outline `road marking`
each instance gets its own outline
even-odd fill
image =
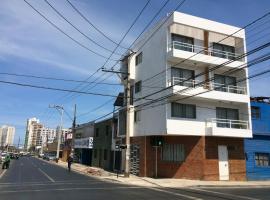
[[[208,190],[196,188],[192,188],[192,190],[196,190],[198,191],[211,193],[216,194],[227,196],[231,196],[231,197],[239,199],[239,198],[243,199],[254,200],[261,200],[257,198],[248,197],[248,196],[237,195],[231,194],[220,192]]]
[[[51,182],[55,182],[55,180],[49,176],[49,175],[39,168],[37,169],[46,176]]]
[[[104,182],[100,182],[101,181],[97,182],[93,182],[87,183],[89,182],[84,182],[80,183],[80,182],[75,183],[69,182],[70,183],[53,182],[55,183],[49,182],[40,183],[28,184],[21,183],[13,184],[8,184],[2,185],[0,186],[1,188],[8,187],[19,187],[23,186],[21,187],[30,186],[45,186],[43,185],[47,186],[66,185],[93,185],[104,184]]]
[[[0,175],[0,180],[6,172],[8,170],[4,169],[2,173]]]
[[[197,200],[203,200],[201,198],[193,197],[195,196],[186,195],[170,191],[157,188],[151,188],[151,190],[155,190],[161,192],[162,192],[176,196],[178,196],[190,199]]]

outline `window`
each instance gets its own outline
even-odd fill
[[[196,107],[195,105],[187,104],[182,104],[173,102],[172,104],[171,102],[171,113],[172,117],[188,118],[195,119],[196,117]]]
[[[216,109],[217,127],[232,128],[241,128],[241,124],[232,122],[229,121],[232,120],[239,120],[239,111],[237,109],[225,108],[217,107]]]
[[[97,149],[94,149],[94,158],[97,158]]]
[[[134,114],[134,122],[138,122],[141,121],[141,111],[139,110],[137,111],[135,111]]]
[[[215,74],[214,77],[214,89],[218,91],[229,92],[233,93],[237,93],[236,86],[235,88],[236,84],[236,78],[234,77],[221,75]],[[230,86],[232,87],[229,87]]]
[[[142,83],[143,82],[139,81],[135,83],[135,93],[137,93],[141,91]]]
[[[173,43],[173,47],[180,50],[188,51],[192,52],[194,51],[193,47],[194,43],[194,39],[190,37],[174,34],[172,34],[171,37]]]
[[[107,160],[107,149],[104,149],[104,156],[103,154],[104,160]]]
[[[138,54],[135,58],[135,64],[136,66],[140,64],[141,62],[142,64],[142,52]]]
[[[195,74],[193,70],[189,70],[180,68],[172,68],[171,72],[172,80],[172,84],[175,85],[177,84],[178,85],[189,87],[193,87],[194,85]]]
[[[162,159],[163,161],[180,162],[185,160],[185,156],[184,145],[182,144],[166,144],[166,142],[163,146],[162,151]]]
[[[269,157],[270,159],[270,153],[255,153],[255,160],[256,166],[270,166]]]
[[[213,43],[213,53],[212,55],[217,57],[224,58],[232,60],[236,59],[235,58],[235,47],[227,45],[217,43]]]
[[[260,111],[260,107],[255,106],[251,106],[251,109],[252,119],[260,119],[260,115],[261,115]]]
[[[99,137],[99,128],[96,128],[95,136],[98,137]]]
[[[109,125],[106,125],[106,136],[110,135],[109,134]]]

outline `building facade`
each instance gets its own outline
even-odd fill
[[[93,146],[93,151],[92,166],[98,167],[102,168],[106,170],[113,171],[114,165],[114,152],[112,149],[112,145],[113,125],[113,119],[111,118],[95,123],[95,130]]]
[[[73,137],[74,157],[76,161],[82,164],[89,165],[93,164],[92,163],[93,155],[93,147],[94,127],[94,122],[90,122],[86,123],[77,125],[75,129],[75,133]]]
[[[0,128],[0,145],[1,147],[10,146],[14,146],[14,141],[15,131],[15,127],[4,125]]]
[[[251,98],[252,122],[253,134],[253,138],[245,139],[246,166],[248,180],[263,180],[270,179],[270,97],[258,97],[256,98]]]
[[[37,129],[39,125],[37,124],[39,124],[39,120],[36,118],[29,118],[27,121],[26,129],[25,140],[24,147],[26,151],[30,150],[30,148],[35,148],[36,145],[36,141],[37,135],[36,135],[38,131]]]
[[[126,127],[124,123],[129,124],[128,128],[131,136],[131,172],[140,176],[183,178],[210,180],[246,180],[246,172],[244,146],[244,138],[252,138],[248,80],[244,80],[248,75],[248,68],[236,69],[238,67],[246,64],[246,58],[239,56],[246,52],[245,39],[245,31],[240,28],[177,12],[162,20],[142,36],[138,40],[132,49],[134,53],[123,59],[121,70],[129,72],[129,76],[131,84],[131,105],[126,122],[120,118],[125,118],[124,113],[119,113],[119,127]],[[124,74],[121,82],[126,86],[127,78]],[[126,131],[120,131],[124,137]]]

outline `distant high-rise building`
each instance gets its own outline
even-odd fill
[[[14,141],[15,129],[15,127],[4,125],[0,128],[0,146],[2,147],[8,145],[8,146],[12,146]]]
[[[28,150],[32,147],[36,147],[37,138],[40,138],[41,132],[42,127],[43,129],[43,125],[39,123],[39,119],[35,118],[31,118],[27,120],[26,132],[25,137],[25,144],[24,146],[26,150]]]

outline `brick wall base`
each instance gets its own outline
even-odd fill
[[[219,180],[218,153],[218,145],[226,145],[228,149],[230,180],[246,180],[246,174],[244,150],[243,139],[239,138],[208,137],[197,136],[164,136],[164,143],[173,144],[184,144],[185,154],[185,160],[182,162],[170,162],[162,161],[161,158],[162,147],[157,148],[157,177],[162,178],[179,178],[205,180]],[[151,146],[151,136],[143,136],[141,137],[131,137],[131,144],[136,144],[140,146],[140,165],[139,176],[146,177],[156,177],[156,148]]]

